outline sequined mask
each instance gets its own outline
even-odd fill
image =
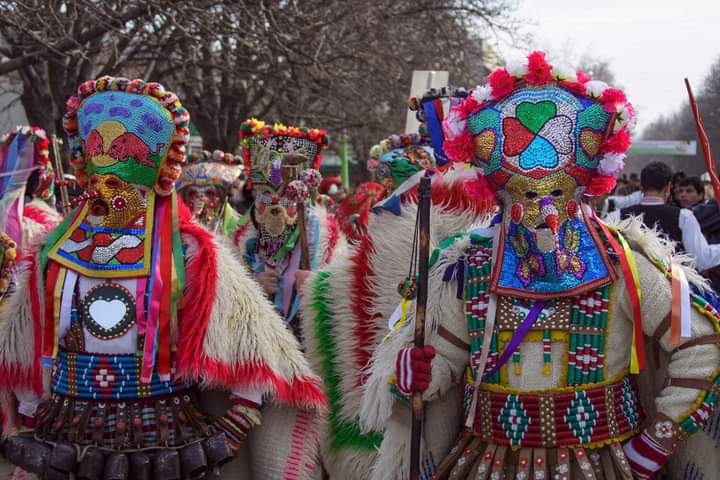
[[[89,186],[89,193],[97,198],[90,201],[90,205],[86,219],[89,224],[96,227],[100,226],[116,228],[127,228],[135,226],[142,226],[142,219],[147,207],[145,199],[147,191],[143,192],[138,188],[123,181],[117,176],[108,174],[104,175],[94,174],[90,177]]]
[[[180,192],[184,202],[191,210],[195,218],[202,223],[212,229],[221,213],[227,193],[222,187],[207,185],[195,185],[185,188]]]
[[[95,173],[115,175],[127,183],[148,187],[152,187],[157,179],[162,160],[165,156],[173,134],[173,122],[169,111],[158,102],[149,98],[141,100],[134,94],[123,92],[104,92],[88,99],[82,105],[78,113],[78,119],[84,144],[85,155],[88,162],[86,171],[89,178]]]
[[[322,180],[322,176],[317,169],[322,161],[321,150],[327,144],[326,131],[294,127],[277,124],[270,126],[259,120],[251,119],[241,125],[241,142],[246,169],[253,187],[254,197],[254,216],[258,232],[257,253],[267,266],[283,268],[289,260],[289,255],[294,249],[299,236],[298,221],[298,205],[310,205]]]
[[[473,138],[475,160],[484,170],[490,184],[496,191],[503,206],[502,241],[498,248],[498,257],[503,261],[494,272],[492,284],[496,291],[524,297],[543,298],[593,289],[611,276],[609,264],[593,229],[588,228],[579,203],[585,186],[598,161],[597,157],[610,117],[600,104],[557,87],[545,86],[519,88],[503,99],[469,116],[467,124]]]

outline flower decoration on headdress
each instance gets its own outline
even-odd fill
[[[89,174],[96,171],[105,172],[120,170],[131,176],[130,167],[136,165],[140,168],[131,174],[141,183],[148,184],[160,195],[169,195],[181,174],[186,155],[185,151],[189,138],[189,114],[175,94],[166,90],[161,84],[138,79],[130,80],[126,78],[105,76],[95,80],[90,80],[80,85],[75,95],[69,98],[63,126],[68,136],[71,150],[71,163],[82,186],[87,186]]]
[[[8,148],[17,137],[18,135],[22,135],[34,144],[34,155],[31,168],[39,170],[38,184],[34,191],[30,193],[35,197],[49,202],[52,198],[54,194],[54,170],[49,155],[49,142],[46,132],[42,128],[31,126],[18,126],[0,136],[0,149]]]
[[[327,130],[288,126],[278,123],[271,125],[257,119],[252,118],[242,123],[240,130],[240,140],[244,165],[254,183],[269,183],[277,188],[283,181],[281,170],[282,157],[289,154],[303,155],[309,163],[302,167],[318,170],[322,162],[322,150],[328,146]]]
[[[471,90],[469,96],[452,107],[443,123],[445,152],[451,160],[476,162],[484,167],[492,185],[499,191],[512,173],[525,173],[535,177],[561,169],[576,179],[578,186],[585,187],[588,195],[599,195],[610,192],[615,184],[615,177],[623,167],[626,154],[631,142],[630,133],[635,123],[634,109],[621,90],[608,86],[605,82],[593,80],[586,74],[549,63],[544,52],[535,51],[529,55],[526,62],[496,69],[488,77],[487,83]]]

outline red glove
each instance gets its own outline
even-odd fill
[[[644,431],[624,444],[623,449],[633,474],[633,477],[639,479],[654,479],[656,473],[663,466],[670,456],[671,452],[668,452],[653,439]]]
[[[437,353],[432,345],[427,345],[422,348],[412,347],[403,348],[398,354],[396,362],[397,387],[400,393],[406,396],[410,396],[415,392],[424,392],[429,386],[431,375],[431,361]]]

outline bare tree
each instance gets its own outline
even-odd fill
[[[373,142],[402,128],[411,74],[414,69],[450,70],[453,83],[460,85],[475,82],[486,73],[486,37],[500,31],[512,32],[511,0],[368,0],[360,4],[341,0],[165,0],[149,2],[137,0],[27,0],[23,2],[0,0],[0,37],[6,42],[0,53],[8,59],[0,62],[0,72],[19,71],[24,86],[22,100],[30,121],[54,132],[59,127],[65,100],[79,82],[105,74],[143,77],[165,83],[182,97],[207,148],[234,149],[240,123],[249,116],[349,132],[358,155],[362,157]]]
[[[78,0],[72,1],[50,0],[30,0],[26,1],[0,1],[0,54],[6,59],[0,62],[0,75],[15,71],[19,74],[23,87],[21,99],[30,123],[41,126],[50,134],[60,131],[65,102],[80,82],[107,74],[116,73],[128,68],[138,54],[158,51],[157,42],[153,42],[163,30],[164,21],[163,8],[165,2],[124,1]],[[178,2],[167,1],[170,7]]]
[[[694,85],[697,102],[710,143],[711,149],[716,156],[720,155],[720,56],[711,66],[708,74],[701,85]],[[684,102],[680,109],[651,123],[643,132],[642,138],[656,140],[697,140],[696,126],[688,102]],[[700,175],[706,171],[700,147],[698,144],[698,154],[694,156],[674,156],[654,158],[651,160],[659,160],[667,162],[673,169],[684,172],[689,175]],[[680,84],[677,87],[679,92],[684,92],[684,85]]]

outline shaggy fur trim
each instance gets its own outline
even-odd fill
[[[417,209],[412,194],[403,199],[401,215],[396,216],[384,210],[371,215],[366,234],[357,245],[352,245],[306,283],[303,292],[301,309],[306,350],[313,368],[323,375],[330,403],[329,429],[321,445],[324,464],[333,475],[349,479],[367,478],[368,466],[375,462],[375,450],[364,448],[378,440],[387,426],[379,422],[362,435],[358,421],[371,355],[388,331],[387,320],[400,302],[397,285],[407,274]],[[477,208],[464,185],[468,178],[451,173],[433,178],[433,206],[431,212],[431,248],[452,234],[487,222],[489,218],[486,208]],[[438,377],[451,377],[446,363]],[[384,478],[399,478],[388,469]],[[466,329],[463,323],[457,334],[462,337]],[[394,455],[381,446],[380,450],[390,457]],[[382,386],[383,394],[389,391],[386,383]],[[392,405],[387,405],[384,411],[389,411]]]
[[[41,395],[43,391],[42,371],[40,366],[42,321],[43,313],[40,302],[44,290],[39,255],[40,245],[31,245],[31,253],[17,268],[17,291],[7,302],[0,315],[0,389],[14,390],[21,389],[31,389]],[[44,241],[45,234],[40,234],[34,239],[40,242]]]
[[[222,239],[215,237],[198,225],[189,224],[182,227],[184,241],[188,246],[186,259],[187,281],[180,326],[178,373],[181,377],[213,387],[250,387],[258,389],[280,402],[304,408],[324,408],[324,397],[318,379],[310,370],[293,335],[288,331],[258,285],[250,279],[229,246]]]

